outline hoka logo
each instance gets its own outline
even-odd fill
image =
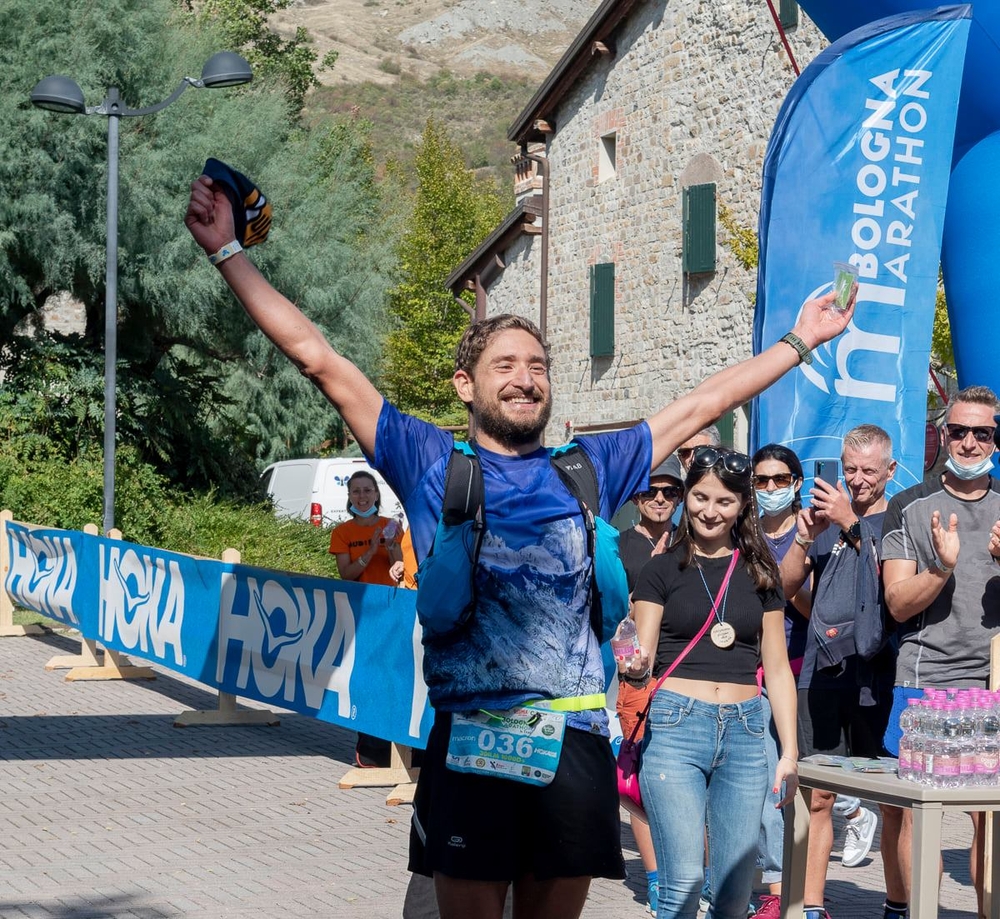
[[[70,537],[42,532],[37,533],[16,524],[9,524],[7,528],[11,562],[5,585],[7,591],[16,604],[71,625],[78,625],[79,621],[73,610],[73,594],[78,578],[77,560]]]
[[[301,696],[309,708],[320,709],[327,691],[338,693],[338,714],[345,718],[351,717],[350,681],[355,661],[355,616],[346,593],[339,591],[309,590],[272,579],[263,580],[238,573],[225,573],[222,578],[217,679],[220,684],[224,681],[229,657],[240,657],[235,682],[238,689],[245,690],[252,679],[257,690],[264,699],[279,699],[290,704]]]
[[[167,662],[167,650],[169,646],[173,662],[179,667],[185,666],[182,638],[185,590],[178,562],[136,550],[102,543],[100,549],[100,601],[99,628],[101,640],[106,643],[117,642],[127,650],[148,656],[150,648],[156,658]]]

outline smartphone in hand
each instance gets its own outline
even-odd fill
[[[836,460],[816,460],[814,468],[814,479],[823,481],[836,489],[839,477],[839,462]]]

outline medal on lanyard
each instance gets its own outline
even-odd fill
[[[725,622],[725,609],[728,596],[729,584],[727,583],[722,599],[721,608],[721,615],[719,608],[715,606],[715,601],[709,588],[702,569],[699,564],[698,569],[704,586],[714,609],[717,621],[712,627],[710,634],[711,640],[715,646],[721,649],[727,649],[735,643],[736,633],[732,625]]]

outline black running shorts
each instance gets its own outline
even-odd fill
[[[626,877],[620,843],[620,817],[614,760],[607,737],[567,728],[556,778],[547,787],[534,786],[509,779],[455,772],[444,766],[452,716],[438,711],[431,731],[415,795],[410,840],[409,870],[432,877],[436,871],[453,878],[489,881],[511,881],[530,873],[538,880],[568,877],[602,877],[620,879]]]

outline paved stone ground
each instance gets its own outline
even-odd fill
[[[79,644],[62,634],[0,640],[0,919],[251,919],[276,916],[399,919],[408,879],[404,864],[410,809],[385,807],[385,789],[339,790],[336,782],[350,765],[354,738],[350,732],[285,712],[280,727],[173,728],[173,718],[183,710],[215,708],[215,696],[163,670],[153,682],[65,683],[61,672],[42,669],[50,656],[76,652]],[[877,852],[857,869],[842,869],[835,849],[828,888],[828,908],[835,919],[877,919],[881,914],[881,864]],[[965,854],[971,828],[965,815],[947,816],[942,919],[976,916]],[[622,840],[635,883],[595,881],[584,913],[585,919],[642,919],[642,870],[626,825]]]

